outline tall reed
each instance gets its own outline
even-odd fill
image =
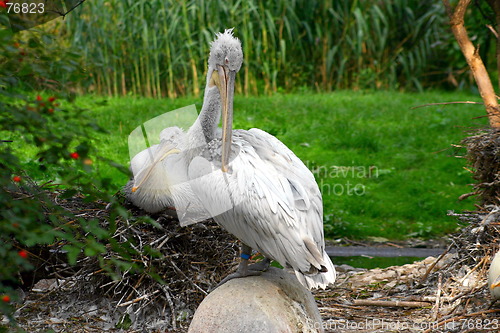
[[[422,75],[428,68],[428,59],[437,53],[434,45],[443,45],[442,40],[448,36],[441,2],[428,0],[383,0],[375,1],[363,0],[279,1],[250,0],[214,1],[194,0],[186,1],[164,0],[94,0],[85,2],[74,15],[69,15],[62,37],[69,39],[73,45],[84,50],[83,54],[87,68],[94,81],[92,89],[101,94],[122,95],[131,93],[154,97],[200,94],[204,81],[209,44],[215,33],[229,27],[235,27],[235,34],[242,39],[245,65],[236,89],[246,94],[268,94],[281,90],[287,91],[302,88],[326,91],[349,88],[422,88]]]

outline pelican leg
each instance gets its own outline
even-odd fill
[[[268,271],[266,270],[270,267],[271,261],[272,260],[268,258],[264,258],[264,259],[257,263],[251,265],[247,268],[251,271],[257,271],[261,272]]]
[[[218,287],[230,280],[236,278],[240,278],[248,276],[255,276],[260,275],[263,271],[269,267],[269,263],[265,269],[254,269],[253,266],[261,264],[259,263],[248,266],[248,262],[251,256],[252,250],[250,247],[242,243],[241,260],[239,265],[235,273],[230,274],[223,279],[218,285]],[[267,258],[262,261],[263,263]],[[260,266],[255,268],[261,268]]]

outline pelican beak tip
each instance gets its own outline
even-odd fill
[[[133,193],[137,191],[138,187],[136,186],[131,188],[133,189],[131,190],[132,192]]]

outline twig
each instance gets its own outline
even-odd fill
[[[358,306],[347,305],[343,304],[336,303],[332,303],[327,305],[329,306],[327,307],[318,307],[319,310],[328,311],[334,310],[330,307],[334,306],[351,309],[357,310],[361,310],[364,309]]]
[[[208,295],[208,293],[199,286],[190,278],[181,270],[180,270],[174,262],[170,259],[170,262],[172,266],[177,272],[181,274],[189,281],[199,290],[206,295]]]
[[[407,300],[412,301],[417,301],[424,302],[435,303],[437,298],[436,296],[411,296],[407,298]],[[442,296],[441,294],[440,299],[440,301],[441,303],[446,302],[450,302],[451,298],[452,297],[446,296]]]
[[[427,302],[411,301],[391,301],[369,300],[354,300],[354,305],[374,306],[389,307],[410,307],[414,308],[423,307],[427,307],[431,305],[431,304]]]
[[[436,297],[433,314],[432,317],[432,321],[436,321],[438,318],[441,298],[442,282],[442,274],[439,274],[438,277],[438,284],[437,288]]]
[[[478,269],[481,264],[483,264],[484,260],[486,260],[486,257],[483,257],[479,262],[479,263],[474,266],[461,280],[459,283],[462,285],[463,285],[463,282],[468,278],[471,273]]]
[[[412,107],[409,109],[415,109],[423,107],[439,105],[458,104],[474,104],[483,105],[485,104],[480,102],[466,101],[456,101],[454,102],[448,102],[434,103],[430,103]]]
[[[118,305],[118,307],[122,307],[127,306],[131,304],[136,303],[144,299],[154,295],[160,291],[161,290],[157,290],[153,292],[154,293],[144,295],[134,299],[130,301],[128,301]]]
[[[439,261],[451,250],[452,246],[452,244],[435,260],[427,270],[420,280],[418,284],[420,285],[424,284],[423,283],[427,278],[430,273],[434,268]]]
[[[497,32],[490,24],[486,24],[486,26],[494,35],[498,40],[499,36]]]
[[[171,319],[172,324],[172,328],[174,329],[178,328],[176,326],[176,324],[175,307],[170,294],[167,286],[163,285],[160,285],[160,287],[163,291],[166,297],[168,305],[171,311],[172,321]]]
[[[53,12],[57,14],[58,14],[63,17],[64,20],[65,16],[82,4],[87,0],[82,0],[70,9],[64,13],[63,12],[51,10],[47,12]]]

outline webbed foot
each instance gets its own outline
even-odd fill
[[[249,266],[248,263],[251,253],[251,248],[244,244],[242,246],[242,252],[241,257],[242,259],[235,273],[230,274],[223,279],[217,286],[218,287],[222,285],[228,281],[236,278],[240,278],[250,276],[257,276],[261,274],[269,268],[271,261],[270,259],[266,258],[259,262]]]

